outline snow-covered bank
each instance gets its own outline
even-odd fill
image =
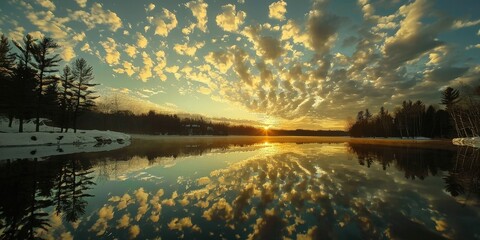
[[[40,132],[35,132],[35,125],[33,121],[26,121],[24,124],[24,133],[18,133],[18,122],[13,122],[12,127],[8,127],[8,121],[4,118],[0,118],[0,159],[18,158],[39,157],[81,152],[87,152],[106,151],[120,148],[130,144],[130,135],[118,132],[109,131],[87,130],[77,130],[77,133],[73,133],[73,131],[61,133],[59,128],[48,126],[43,123],[48,120],[43,119],[40,128]]]
[[[122,148],[130,145],[130,141],[126,141],[122,143],[114,142],[107,144],[92,143],[76,144],[54,145],[19,146],[17,147],[0,147],[0,160],[13,159],[36,158],[40,158],[52,156],[86,152],[97,152],[108,151]]]
[[[49,145],[80,144],[89,143],[100,143],[123,142],[130,140],[130,136],[122,133],[109,131],[87,130],[78,130],[77,133],[69,132],[65,133],[53,132],[34,132],[12,133],[0,133],[0,147],[28,146]]]
[[[453,144],[461,146],[469,146],[473,147],[480,148],[480,137],[473,137],[471,138],[454,138],[452,141]]]

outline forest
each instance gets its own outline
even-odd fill
[[[413,102],[411,100],[405,101],[391,113],[382,106],[377,114],[373,114],[367,109],[358,112],[355,121],[348,124],[347,129],[350,136],[355,137],[390,137],[413,138],[417,137],[440,138],[469,137],[478,137],[480,132],[480,86],[475,88],[465,87],[464,94],[461,95],[459,90],[449,87],[445,88],[441,94],[441,103],[445,109],[439,109],[430,104],[427,108],[424,103],[420,100]]]
[[[93,69],[83,58],[76,59],[71,65],[65,65],[60,74],[59,66],[62,60],[59,55],[55,53],[60,46],[51,38],[34,39],[31,35],[26,35],[22,42],[12,41],[18,52],[12,54],[12,48],[8,39],[2,34],[0,42],[0,114],[7,116],[11,127],[14,117],[19,121],[19,132],[23,132],[23,124],[26,119],[35,118],[37,133],[39,130],[40,118],[52,118],[65,132],[70,127],[76,133],[78,116],[83,112],[91,110],[95,105],[96,97],[92,87],[99,85],[91,82],[94,80]]]

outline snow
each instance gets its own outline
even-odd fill
[[[452,141],[453,144],[456,145],[465,146],[469,146],[473,147],[480,148],[480,137],[473,137],[469,138],[454,138]]]
[[[123,133],[111,131],[85,130],[77,130],[77,134],[70,129],[68,133],[61,133],[59,128],[44,125],[47,119],[42,119],[39,133],[35,131],[35,125],[33,121],[26,121],[24,124],[24,133],[18,133],[18,121],[14,121],[12,127],[8,127],[8,120],[4,118],[0,118],[0,159],[41,157],[64,154],[82,152],[87,152],[106,151],[120,148],[130,144],[130,136]]]

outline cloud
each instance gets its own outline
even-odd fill
[[[335,15],[324,12],[325,4],[319,2],[315,2],[317,3],[314,7],[314,9],[309,12],[307,25],[308,37],[306,44],[306,47],[315,50],[317,54],[322,55],[326,54],[331,48],[335,42],[337,35],[337,31],[340,23],[340,19]]]
[[[64,26],[68,19],[56,17],[51,11],[32,11],[27,13],[27,17],[30,21],[30,22],[36,26],[42,31],[49,34],[53,38],[58,41],[60,40],[64,40],[66,41],[71,31],[68,27]]]
[[[71,60],[76,57],[75,51],[72,46],[68,45],[64,45],[60,54],[60,56],[65,62],[69,62]]]
[[[164,73],[164,68],[165,68],[167,64],[167,60],[166,55],[164,51],[163,51],[160,50],[155,53],[157,64],[153,69],[158,77],[161,79],[159,80],[165,81],[167,80],[167,76]]]
[[[230,70],[233,64],[234,60],[234,55],[229,51],[219,51],[215,52],[210,52],[204,57],[205,61],[213,66],[218,69],[221,73],[225,73],[229,70]]]
[[[418,0],[410,4],[403,6],[398,10],[406,17],[401,21],[399,30],[394,34],[396,35],[387,38],[382,49],[385,57],[384,60],[385,68],[390,70],[395,69],[405,62],[416,59],[428,51],[440,46],[444,44],[436,38],[436,36],[440,30],[438,25],[422,26],[421,19],[424,13],[428,12],[430,7],[428,1],[422,0]]]
[[[233,32],[237,31],[242,24],[243,24],[246,17],[246,13],[242,11],[236,11],[236,6],[232,4],[229,4],[222,6],[222,13],[216,16],[216,21],[217,25],[225,31],[232,32]]]
[[[131,76],[135,73],[138,72],[139,68],[134,66],[131,62],[125,61],[124,61],[122,65],[123,68],[117,68],[113,69],[114,72],[121,73],[121,74],[125,73],[129,76]]]
[[[8,37],[13,40],[19,42],[21,42],[25,34],[24,35],[25,29],[23,27],[17,26],[19,27],[15,27],[13,31],[11,31],[8,33]]]
[[[127,228],[130,224],[130,216],[127,212],[127,214],[124,214],[117,222],[117,227],[115,228],[120,229]]]
[[[142,34],[137,32],[137,46],[140,48],[144,48],[148,45],[148,41]]]
[[[155,8],[155,4],[151,3],[148,5],[148,11],[153,11]]]
[[[118,202],[117,209],[120,210],[125,209],[128,205],[133,203],[134,202],[130,195],[126,193],[121,197],[115,196],[109,199],[110,202]],[[117,94],[115,97],[115,98],[117,102],[121,104],[123,103],[122,99],[122,95],[118,96]]]
[[[146,52],[142,52],[142,57],[144,66],[141,69],[139,75],[140,80],[144,81],[142,82],[147,82],[149,78],[150,78],[153,76],[152,71],[153,65],[153,61],[150,57]]]
[[[170,31],[174,29],[177,26],[178,22],[176,17],[175,14],[171,12],[167,9],[163,8],[162,11],[162,15],[157,17],[155,17],[153,21],[156,26],[155,27],[155,34],[158,35],[162,36],[167,37]]]
[[[100,42],[100,44],[104,49],[106,53],[104,60],[106,61],[106,63],[110,65],[110,66],[119,64],[120,58],[120,52],[118,52],[116,48],[118,46],[117,45],[114,39],[109,37],[108,36],[107,41]]]
[[[87,35],[83,32],[75,34],[74,33],[73,40],[79,42],[80,42],[84,40],[86,36]]]
[[[190,35],[193,31],[196,25],[197,24],[190,24],[190,25],[183,28],[182,29],[182,33],[185,35]]]
[[[275,2],[269,5],[269,18],[280,20],[285,20],[285,15],[287,11],[286,6],[287,8],[287,4],[286,2],[282,0],[282,1]]]
[[[188,228],[192,228],[193,231],[195,231],[199,232],[200,230],[200,229],[197,225],[193,225],[190,217],[185,217],[180,219],[176,218],[172,219],[172,221],[168,223],[167,227],[171,230],[183,231],[183,229]]]
[[[135,45],[126,44],[124,50],[125,53],[132,58],[136,58],[137,53],[138,53],[137,49]]]
[[[36,0],[38,4],[45,8],[46,8],[50,11],[55,11],[56,7],[54,3],[50,0]]]
[[[137,237],[140,233],[140,227],[138,225],[134,225],[130,227],[129,230],[130,238],[132,239]]]
[[[285,51],[282,47],[281,42],[277,39],[270,36],[262,36],[259,34],[260,30],[258,27],[252,27],[250,26],[245,28],[242,32],[243,35],[247,37],[248,40],[254,44],[254,49],[259,57],[260,56],[265,60],[274,60],[281,56]]]
[[[175,44],[173,48],[177,54],[181,55],[194,56],[195,56],[196,51],[204,46],[206,44],[203,42],[198,42],[195,44],[190,46],[189,47],[187,43],[183,44]]]
[[[101,208],[98,212],[98,217],[99,217],[95,223],[90,229],[90,231],[96,232],[96,235],[99,236],[103,235],[106,231],[108,227],[108,221],[112,219],[114,215],[113,206],[106,205]]]
[[[93,4],[90,10],[90,13],[82,10],[71,13],[71,17],[75,20],[79,20],[85,23],[89,29],[93,29],[96,25],[103,24],[110,26],[110,30],[114,32],[118,30],[118,29],[122,27],[122,21],[120,17],[116,13],[109,10],[105,11],[100,3],[93,3]]]
[[[202,31],[202,32],[206,32],[207,30],[207,24],[208,20],[207,11],[208,4],[206,3],[202,0],[197,0],[199,1],[191,1],[185,4],[186,7],[190,9],[193,15],[197,20],[197,22],[196,27]]]
[[[77,3],[81,8],[85,8],[86,6],[87,0],[75,0]]]
[[[90,47],[89,43],[85,43],[81,48],[80,50],[84,52],[88,52],[91,53],[92,51],[91,47]]]
[[[143,215],[147,212],[148,208],[148,200],[149,194],[145,192],[143,188],[139,188],[138,190],[134,191],[134,194],[136,198],[138,205],[139,205],[136,217],[135,218],[136,221],[139,221]]]
[[[204,211],[202,217],[210,221],[216,220],[220,220],[228,222],[228,221],[233,219],[233,209],[231,205],[227,202],[225,198],[221,198],[211,206],[208,210]]]
[[[472,20],[474,21],[468,20],[458,20],[454,21],[452,26],[454,29],[458,29],[463,28],[475,26],[480,24],[480,19],[476,20]]]

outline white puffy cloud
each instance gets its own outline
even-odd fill
[[[285,20],[285,15],[287,11],[286,6],[287,8],[287,4],[285,1],[281,0],[282,1],[275,2],[269,5],[269,17],[275,19],[281,20]]]
[[[25,28],[20,26],[18,26],[13,29],[13,30],[8,33],[8,37],[13,40],[18,42],[22,41],[22,40],[24,36]]]
[[[191,1],[185,4],[186,7],[190,9],[193,15],[197,20],[197,22],[196,27],[202,31],[202,32],[206,32],[207,30],[207,25],[208,19],[207,12],[208,4],[206,3],[202,0],[198,0],[196,1]]]
[[[174,13],[171,12],[167,9],[163,8],[162,11],[162,15],[160,16],[154,17],[153,23],[157,26],[155,26],[155,34],[158,35],[162,36],[167,37],[170,31],[174,29],[177,26],[178,22],[176,17]]]
[[[94,225],[90,228],[90,231],[96,232],[97,237],[98,236],[102,236],[106,231],[108,227],[108,221],[112,219],[114,215],[113,206],[106,205],[101,208],[98,212],[98,218]]]
[[[228,4],[223,6],[222,7],[222,13],[216,16],[216,21],[217,25],[225,31],[233,32],[237,31],[242,24],[243,24],[246,17],[246,13],[242,11],[236,11],[236,6],[232,4]]]
[[[72,39],[75,41],[80,42],[84,40],[86,36],[87,35],[83,32],[75,34],[74,34]]]
[[[104,58],[105,62],[111,66],[114,65],[119,64],[120,58],[120,52],[115,48],[117,48],[117,44],[114,39],[109,37],[108,39],[107,37],[107,41],[101,41],[100,43],[101,45],[104,49],[106,53],[105,57]]]
[[[50,0],[36,0],[38,4],[45,8],[46,8],[50,11],[55,11],[56,7],[54,3]]]
[[[117,68],[113,69],[114,72],[121,73],[121,74],[125,73],[129,76],[131,76],[139,70],[139,68],[134,66],[131,62],[125,61],[124,61],[122,65],[122,68]]]
[[[173,48],[177,54],[181,55],[194,56],[195,56],[196,51],[204,46],[206,44],[203,42],[199,42],[189,46],[187,43],[183,44],[175,44]]]
[[[157,64],[153,69],[156,74],[160,79],[160,80],[165,81],[167,80],[167,76],[164,74],[164,70],[167,64],[167,60],[165,52],[160,50],[155,53]]]
[[[76,57],[75,51],[72,46],[68,45],[64,45],[60,54],[60,56],[64,61],[68,62],[74,58]]]
[[[233,65],[234,60],[234,56],[231,52],[223,51],[220,51],[216,52],[211,52],[209,53],[204,57],[206,62],[210,64],[216,68],[222,73],[226,73],[229,69],[230,70]]]
[[[153,76],[152,72],[153,64],[154,66],[153,61],[150,57],[146,52],[142,52],[142,58],[144,66],[140,69],[139,77],[143,82],[147,82],[149,78],[150,78]]]
[[[136,54],[138,53],[137,49],[135,45],[126,44],[124,50],[124,52],[132,58],[136,58]]]
[[[148,11],[150,11],[154,10],[156,6],[154,5],[156,4],[150,3],[148,6]]]
[[[92,8],[91,6],[90,13],[82,10],[72,12],[71,15],[72,19],[77,20],[83,21],[87,26],[90,29],[94,28],[96,25],[103,24],[110,26],[110,30],[115,32],[122,27],[122,21],[120,17],[116,13],[109,10],[103,10],[103,6],[99,3],[93,3]]]
[[[87,0],[75,0],[77,3],[81,8],[85,8],[86,6]]]
[[[91,50],[89,43],[85,43],[81,48],[81,51],[86,52],[92,53],[90,52],[92,52],[92,48]]]
[[[137,46],[140,48],[144,48],[148,45],[148,41],[145,36],[144,36],[140,33],[137,32]]]

